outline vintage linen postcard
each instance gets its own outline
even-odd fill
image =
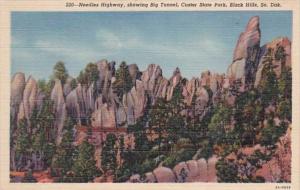
[[[57,0],[42,1],[0,0],[0,61],[1,65],[0,112],[1,129],[0,138],[0,190],[69,189],[197,189],[241,189],[300,190],[299,147],[300,132],[299,127],[300,92],[299,43],[299,1],[293,0],[271,1],[266,0],[252,1],[237,1],[153,0],[96,1],[74,0],[65,1]]]

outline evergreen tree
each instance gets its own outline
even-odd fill
[[[266,107],[277,100],[277,94],[279,93],[278,88],[278,83],[275,72],[274,71],[272,65],[273,60],[272,55],[273,50],[272,49],[268,49],[268,53],[266,55],[263,60],[264,66],[262,73],[262,80],[260,81],[259,88],[261,95],[261,99],[264,106],[265,107]]]
[[[79,76],[77,77],[77,81],[83,85],[87,85],[87,86],[91,85],[91,84],[96,82],[99,78],[99,72],[97,64],[93,63],[88,63],[90,64],[87,64],[84,70],[80,72]]]
[[[56,63],[53,69],[53,75],[54,79],[59,79],[63,85],[65,83],[67,78],[68,78],[68,72],[66,68],[65,69],[65,64],[62,62],[60,61]]]
[[[101,164],[102,168],[105,172],[110,171],[115,171],[117,167],[116,156],[117,152],[116,147],[116,140],[117,140],[115,135],[110,133],[110,134],[107,135],[106,140],[103,146],[101,154]]]
[[[122,62],[116,72],[116,79],[112,85],[113,88],[116,93],[120,99],[122,98],[123,94],[124,94],[130,91],[133,86],[132,79],[130,75],[128,67],[126,63],[127,62]]]
[[[214,114],[211,119],[211,121],[208,126],[209,134],[208,134],[209,136],[215,144],[222,144],[226,138],[226,125],[228,125],[230,121],[231,115],[231,109],[229,109],[226,105],[220,104],[216,109],[215,113]]]
[[[79,148],[79,152],[77,158],[76,158],[72,167],[72,171],[74,174],[73,178],[73,182],[82,182],[80,183],[92,181],[93,179],[101,174],[96,167],[96,162],[94,158],[94,147],[86,141],[84,141],[80,144]]]
[[[37,115],[36,114],[32,115],[31,119],[31,123],[35,124],[32,126],[33,130],[32,139],[32,149],[35,153],[40,155],[43,159],[44,163],[44,167],[48,167],[51,163],[52,157],[54,153],[55,149],[56,130],[55,132],[54,129],[54,120],[55,118],[53,106],[54,102],[50,100],[46,98],[45,98],[42,106],[41,109]]]
[[[74,161],[73,159],[74,155],[74,148],[72,143],[74,142],[73,131],[73,127],[75,123],[69,116],[65,122],[63,136],[62,140],[58,147],[57,146],[55,154],[53,157],[52,161],[51,168],[55,170],[56,175],[59,175],[64,181],[64,178],[67,172],[70,171]]]
[[[23,120],[20,120],[17,127],[15,145],[16,156],[16,160],[18,161],[17,169],[19,169],[23,168],[24,161],[26,157],[30,152],[30,137],[28,133],[28,128],[26,119],[21,119]]]
[[[170,115],[168,106],[166,100],[162,98],[158,98],[155,104],[151,110],[150,112],[149,119],[149,124],[150,130],[154,132],[158,136],[157,139],[159,148],[159,152],[160,150],[162,142],[165,141],[165,136],[167,133],[168,128],[167,123],[168,119]]]

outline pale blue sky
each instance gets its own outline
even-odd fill
[[[124,60],[129,64],[136,63],[142,71],[152,63],[158,64],[162,67],[164,76],[170,77],[175,68],[179,67],[183,75],[188,78],[200,76],[201,71],[210,70],[214,72],[224,73],[232,60],[233,51],[239,36],[252,16],[260,16],[260,25],[262,34],[261,45],[277,37],[284,36],[291,38],[292,24],[292,13],[287,11],[273,12],[237,12],[233,12],[107,12],[12,12],[12,59],[11,74],[21,71],[25,73],[27,78],[30,74],[39,79],[43,78],[48,79],[51,74],[53,66],[57,61],[64,61],[71,76],[77,76],[87,63],[103,59],[114,60],[118,64]]]

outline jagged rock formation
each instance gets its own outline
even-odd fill
[[[11,84],[11,98],[10,102],[11,110],[11,119],[14,121],[16,119],[19,109],[21,102],[22,104],[23,97],[23,93],[25,86],[25,75],[22,73],[16,73],[12,79]]]
[[[55,120],[54,124],[56,127],[57,133],[56,143],[58,144],[61,142],[62,138],[62,132],[64,124],[66,117],[66,107],[64,97],[63,89],[60,80],[56,80],[53,88],[51,94],[51,99],[54,103],[55,115]]]

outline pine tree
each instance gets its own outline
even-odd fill
[[[117,94],[120,99],[122,98],[123,94],[124,94],[130,91],[133,86],[132,79],[130,75],[128,67],[126,63],[127,62],[122,62],[116,72],[116,79],[114,83],[113,84],[113,88],[114,90]]]
[[[72,172],[74,173],[74,177],[72,180],[75,182],[87,182],[91,181],[96,177],[100,175],[100,173],[98,169],[96,167],[96,162],[94,158],[94,149],[93,145],[90,144],[86,141],[84,141],[80,144],[79,149],[78,157],[76,158],[72,167]]]
[[[74,148],[72,143],[74,142],[73,131],[74,122],[69,116],[65,122],[63,136],[62,140],[60,144],[56,149],[56,153],[53,157],[51,167],[56,171],[55,173],[61,177],[62,177],[62,181],[63,180],[67,172],[70,171],[74,161],[73,159],[74,153]]]
[[[167,122],[170,115],[169,111],[170,111],[168,107],[167,108],[167,104],[166,100],[162,99],[163,98],[158,98],[155,104],[151,110],[150,112],[149,119],[149,126],[151,131],[158,135],[157,141],[158,139],[159,152],[161,148],[161,143],[165,140],[164,135],[166,135],[167,129]]]
[[[91,63],[87,64],[84,70],[80,72],[79,76],[77,77],[77,81],[83,85],[87,85],[88,86],[97,81],[99,77],[99,71],[97,66],[98,65],[94,63]]]
[[[67,78],[68,78],[68,72],[66,68],[65,69],[65,64],[62,62],[60,61],[56,63],[53,69],[53,75],[54,79],[59,79],[63,85],[65,83]]]
[[[108,134],[106,138],[106,140],[103,146],[101,154],[101,165],[102,169],[106,172],[110,170],[111,171],[115,171],[117,167],[116,156],[117,153],[116,148],[116,136],[113,134]]]
[[[26,157],[30,152],[30,138],[28,132],[28,128],[26,119],[21,119],[23,120],[20,120],[17,127],[17,131],[15,143],[16,159],[18,162],[17,169],[23,168],[24,164],[23,162]]]

